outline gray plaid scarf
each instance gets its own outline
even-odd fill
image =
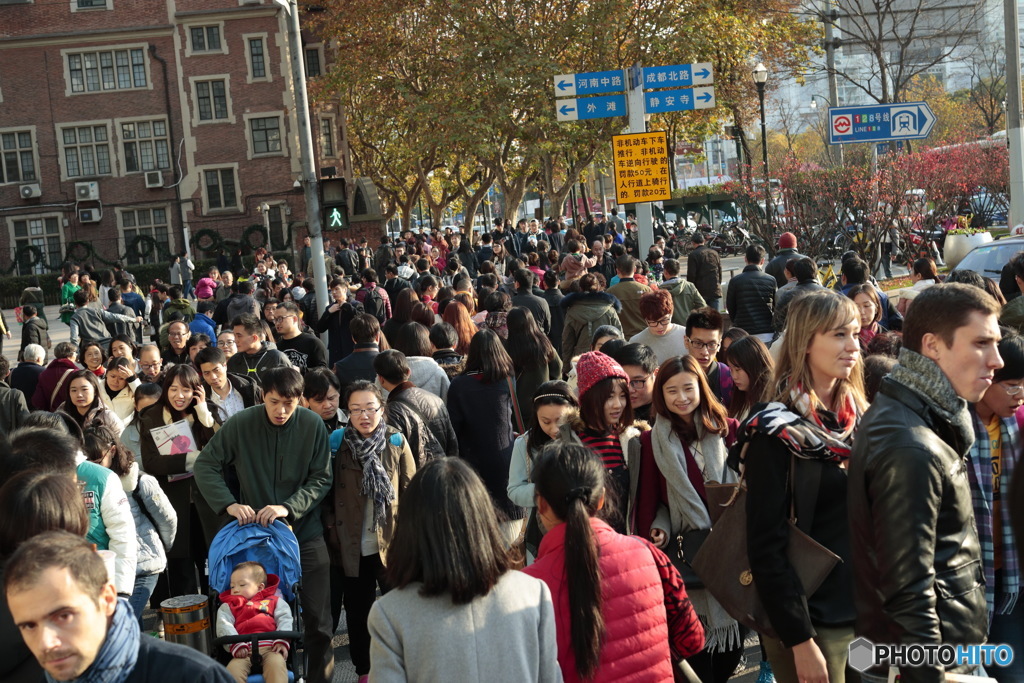
[[[375,531],[386,521],[388,511],[396,496],[395,490],[381,460],[381,454],[387,446],[387,424],[382,419],[376,429],[370,436],[365,438],[352,426],[345,430],[345,438],[349,445],[354,458],[363,470],[361,489],[363,495],[372,499],[374,512],[373,524],[371,528]]]

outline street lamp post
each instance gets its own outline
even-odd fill
[[[765,194],[766,235],[771,235],[772,231],[771,202],[771,193],[769,179],[769,172],[765,107],[765,86],[768,76],[768,71],[763,63],[758,63],[753,72],[753,76],[758,92],[760,111],[760,116]]]

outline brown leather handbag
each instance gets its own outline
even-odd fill
[[[706,484],[707,500],[712,519],[712,530],[693,559],[692,568],[703,580],[705,587],[730,615],[740,623],[764,635],[778,637],[759,597],[750,567],[747,550],[746,488],[742,474],[737,484]],[[802,528],[810,530],[810,519],[805,519],[798,527],[795,511],[795,499],[794,478],[796,457],[792,455],[789,480],[791,495],[789,540],[787,550],[788,560],[795,570],[807,597],[812,596],[841,559],[837,555],[814,540]],[[749,443],[744,445],[741,460],[745,457]],[[816,484],[811,490],[816,492]]]

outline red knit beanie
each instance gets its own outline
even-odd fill
[[[790,248],[796,248],[797,244],[797,238],[792,232],[784,232],[779,238],[778,247],[783,249]]]
[[[608,378],[617,377],[629,381],[629,377],[620,365],[610,357],[600,352],[589,352],[580,356],[576,366],[578,390],[579,399],[582,400],[584,394],[600,381]]]

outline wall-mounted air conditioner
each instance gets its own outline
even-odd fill
[[[78,209],[78,216],[80,223],[99,223],[102,217],[102,209],[98,208]]]
[[[41,186],[37,183],[29,184],[21,185],[19,189],[20,196],[25,199],[37,198],[41,196]]]
[[[162,172],[158,170],[156,171],[149,171],[145,173],[145,184],[146,188],[155,189],[163,187],[164,182]]]
[[[92,201],[99,200],[99,186],[97,181],[88,181],[86,182],[79,182],[75,183],[75,192],[77,201]]]

